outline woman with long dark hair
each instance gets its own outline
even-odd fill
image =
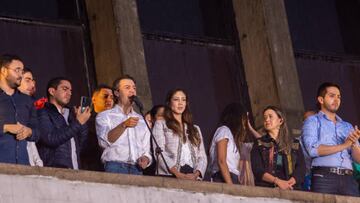
[[[273,106],[268,106],[263,110],[264,126],[266,134],[259,138],[253,148],[251,154],[252,166],[255,178],[255,183],[257,186],[274,187],[278,187],[285,190],[300,189],[304,179],[305,173],[305,163],[303,153],[299,141],[292,138],[288,131],[286,120],[281,110]]]
[[[250,162],[250,151],[252,147],[251,138],[248,132],[248,117],[244,107],[239,103],[232,103],[225,107],[225,108],[221,115],[219,126],[215,133],[211,143],[210,152],[212,179],[215,182],[224,182],[230,184],[237,184],[254,185]]]
[[[189,106],[189,98],[185,91],[181,89],[174,89],[167,94],[164,115],[164,120],[160,120],[156,121],[153,130],[154,136],[163,152],[162,152],[169,169],[169,171],[160,155],[157,160],[159,164],[158,169],[159,174],[164,175],[175,176],[175,178],[192,180],[203,179],[207,164],[207,160],[200,128],[192,123],[193,121]]]

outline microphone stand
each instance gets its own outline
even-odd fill
[[[155,144],[156,147],[155,150],[157,163],[156,161],[156,170],[155,175],[158,176],[159,174],[159,154],[163,161],[168,172],[170,173],[170,169],[163,155],[163,150],[159,147],[158,143],[155,138],[150,127],[145,118],[145,116],[143,112],[143,107],[136,102],[134,102],[135,104],[138,108],[142,117],[143,118],[148,129],[150,133],[150,137],[154,144]]]

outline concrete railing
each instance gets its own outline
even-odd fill
[[[323,202],[360,202],[360,198],[296,191],[284,191],[276,189],[257,187],[240,186],[206,182],[181,180],[169,178],[159,177],[139,176],[115,174],[87,171],[78,171],[65,169],[32,167],[23,166],[8,164],[0,164],[0,202],[94,202],[182,202],[237,202],[240,200],[244,202]]]

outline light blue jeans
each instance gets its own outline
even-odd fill
[[[141,175],[143,174],[142,171],[139,166],[126,163],[117,162],[111,161],[105,163],[105,172],[113,173],[128,174],[137,175]]]

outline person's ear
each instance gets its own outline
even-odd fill
[[[97,95],[98,97],[99,92],[94,92],[91,99],[91,100],[94,105]]]
[[[117,99],[118,98],[120,97],[120,94],[118,90],[114,90],[113,92]]]
[[[3,66],[3,68],[2,66],[0,70],[1,74],[1,75],[5,75],[7,70],[6,71],[7,68]]]
[[[319,104],[323,104],[324,102],[324,98],[322,96],[318,96],[317,99],[319,103]]]
[[[56,88],[50,87],[48,90],[49,94],[52,96],[54,96],[56,90],[54,89]]]

